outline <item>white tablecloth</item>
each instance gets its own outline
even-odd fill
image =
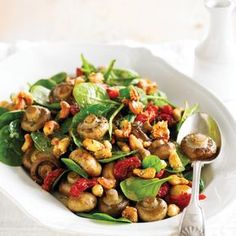
[[[34,221],[15,206],[7,197],[0,193],[0,236],[48,236],[63,236],[67,235],[51,231],[38,223]],[[194,49],[196,45],[196,41],[178,41],[180,42],[166,43],[155,45],[141,45],[149,48],[155,54],[163,58],[174,67],[183,73],[190,76],[192,76],[194,56]],[[215,223],[211,224],[207,229],[207,236],[236,236],[236,204],[229,209],[227,209],[223,212],[221,217],[217,219]],[[36,43],[20,42],[14,45],[2,44],[0,42],[0,61],[2,60],[10,54],[35,44]],[[232,109],[236,104],[236,95],[235,97],[235,101],[231,101],[226,104],[234,114],[236,120],[236,109]],[[127,44],[134,46],[141,46],[133,42],[124,42]]]

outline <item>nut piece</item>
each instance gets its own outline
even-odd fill
[[[178,213],[179,215],[180,209],[177,205],[173,204],[169,204],[171,205],[168,205],[167,211],[167,215],[170,217],[176,216]]]
[[[97,197],[101,197],[103,194],[104,190],[102,186],[103,185],[97,184],[93,186],[92,189],[92,193]]]
[[[99,184],[100,184],[106,189],[110,189],[114,188],[116,184],[116,180],[114,179],[110,179],[102,177],[99,177],[97,180]]]
[[[128,101],[128,104],[130,111],[136,115],[140,114],[143,110],[144,109],[144,105],[139,101],[137,101],[131,100],[133,101]]]
[[[95,83],[102,83],[104,79],[104,77],[102,73],[98,72],[99,73],[91,73],[88,78],[90,82]]]
[[[115,128],[114,133],[117,138],[128,138],[131,132],[132,128],[131,123],[127,120],[122,120],[120,124],[120,128],[122,129],[116,129]]]
[[[62,139],[57,142],[53,147],[53,154],[57,157],[59,157],[65,153],[66,153],[67,149],[70,144],[70,138],[68,137],[66,137]],[[52,144],[53,144],[55,140],[56,139],[52,140]]]
[[[151,179],[155,177],[156,173],[156,169],[152,167],[148,167],[150,168],[143,169],[139,169],[137,168],[133,169],[133,174],[134,174],[140,177],[140,178],[147,179]]]
[[[21,91],[17,94],[18,95],[12,97],[12,101],[14,105],[14,110],[23,109],[24,109],[28,106],[33,104],[33,97],[29,92]]]
[[[96,140],[87,138],[82,143],[85,148],[89,151],[90,151],[94,152],[94,156],[98,159],[102,159],[109,158],[112,156],[112,151],[111,153],[112,146],[108,140],[105,140],[102,145],[102,143]]]
[[[171,152],[169,158],[169,163],[172,168],[177,171],[179,171],[183,169],[183,165],[180,158],[179,157],[176,151],[177,150],[175,150]]]
[[[30,135],[31,134],[25,134],[24,137],[25,141],[21,148],[22,151],[25,152],[30,149],[33,145],[33,141]]]
[[[177,122],[181,120],[183,109],[179,108],[175,108],[173,111],[173,116],[175,120],[176,122],[177,120]]]
[[[137,85],[140,88],[144,90],[147,95],[149,95],[154,94],[157,90],[158,87],[156,83],[150,80],[146,79],[140,79]]]
[[[115,179],[114,172],[114,162],[110,162],[110,163],[104,165],[103,168],[102,172],[102,176],[108,179]]]
[[[151,131],[153,138],[158,139],[162,139],[167,142],[168,141],[170,136],[170,132],[168,128],[168,122],[166,121],[160,121],[156,123],[153,127],[152,131]]]
[[[137,209],[134,207],[126,206],[126,207],[122,212],[122,217],[123,217],[129,220],[134,223],[138,222],[138,216]]]
[[[143,145],[141,140],[136,137],[135,135],[131,134],[129,137],[129,144],[131,149],[134,150],[143,149]]]
[[[189,182],[188,180],[183,177],[179,177],[178,175],[171,175],[170,174],[171,178],[168,182],[173,185],[186,184],[190,183]]]
[[[136,101],[138,101],[140,98],[140,96],[137,90],[132,86],[129,93],[130,95],[130,99]]]
[[[69,103],[68,103],[65,101],[61,101],[60,103],[61,109],[59,113],[59,117],[60,119],[64,119],[68,117],[70,113],[70,107]]]
[[[43,131],[46,136],[48,136],[52,134],[53,134],[54,131],[59,129],[60,128],[59,124],[55,121],[53,120],[49,120],[51,121],[47,121],[44,125]]]
[[[118,141],[117,140],[117,144],[120,149],[124,152],[128,152],[126,153],[130,152],[130,147],[128,146],[129,145],[124,142]]]

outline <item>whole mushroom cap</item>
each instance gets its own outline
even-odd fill
[[[136,205],[137,211],[138,211],[138,215],[140,219],[146,222],[155,221],[161,220],[165,218],[167,213],[167,204],[163,199],[159,198],[152,197],[148,197],[143,200],[138,202]]]
[[[51,104],[52,103],[59,102],[63,100],[69,102],[71,100],[73,100],[72,93],[73,89],[73,85],[72,85],[68,83],[64,82],[59,84],[53,89],[52,90],[49,96],[49,100]]]
[[[217,152],[217,146],[213,139],[210,137],[200,133],[192,133],[194,134],[190,134],[184,137],[181,143],[181,148],[184,153],[192,160],[203,160],[210,159],[215,156],[215,155]]]

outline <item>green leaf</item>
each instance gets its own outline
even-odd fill
[[[84,54],[81,54],[82,68],[83,71],[86,76],[87,76],[93,72],[96,72],[96,70],[95,66],[88,62],[83,55]]]
[[[38,131],[37,132],[33,132],[30,134],[36,148],[37,149],[42,152],[51,152],[51,147],[52,149],[51,143],[49,138],[45,136],[42,132]]]
[[[190,163],[190,161],[188,157],[182,152],[179,145],[176,147],[176,151],[184,167],[188,164]]]
[[[8,112],[8,109],[3,107],[0,107],[0,116],[4,113]]]
[[[73,91],[73,95],[77,103],[83,108],[89,105],[96,104],[120,104],[110,99],[105,89],[98,85],[97,84],[88,82],[89,83],[82,83],[75,85]]]
[[[179,131],[182,125],[187,118],[197,112],[198,112],[199,108],[199,106],[200,105],[196,104],[192,106],[190,108],[188,104],[186,101],[185,109],[180,121],[179,122],[177,125],[177,132]]]
[[[87,213],[77,213],[76,215],[80,216],[81,217],[92,219],[105,221],[121,223],[131,223],[131,221],[127,219],[122,217],[118,218],[115,218],[107,214],[103,213],[98,213],[99,212],[95,213],[91,213],[93,214]]]
[[[159,172],[162,168],[162,162],[160,158],[158,156],[154,155],[148,155],[150,156],[146,156],[142,161],[142,167],[145,168],[152,167],[156,169],[156,172]]]
[[[137,79],[141,78],[140,77],[135,71],[122,69],[121,69],[116,68],[111,70],[110,75],[106,82],[111,86],[127,86],[131,84],[134,84],[138,82]]]
[[[59,73],[53,76],[48,79],[41,79],[39,80],[30,87],[30,93],[32,89],[32,87],[33,87],[37,85],[43,86],[44,87],[50,90],[51,90],[58,84],[64,82],[67,77],[67,74],[64,72],[60,72],[62,73]]]
[[[136,117],[137,116],[132,113],[127,114],[126,116],[124,116],[122,120],[127,120],[132,123],[133,123]]]
[[[32,86],[30,91],[33,97],[35,102],[40,105],[44,106],[48,108],[55,109],[60,109],[60,104],[58,103],[49,103],[49,98],[50,90],[45,87],[44,87],[40,85],[36,85]]]
[[[55,82],[57,84],[59,84],[65,81],[67,77],[67,73],[63,72],[62,72],[60,73],[59,73],[49,78],[49,80]]]
[[[109,120],[109,135],[111,139],[112,133],[112,128],[113,124],[112,124],[114,119],[119,112],[123,109],[124,105],[123,102],[114,112],[111,116]]]
[[[117,60],[112,60],[109,65],[105,72],[104,73],[104,78],[105,82],[106,82],[110,75],[116,61]]]
[[[68,133],[72,123],[72,118],[68,118],[61,124],[60,128],[60,132],[63,134],[67,134]]]
[[[1,115],[0,116],[0,128],[1,128],[6,125],[10,123],[12,121],[17,119],[21,119],[23,117],[24,111],[7,111],[9,112],[5,112]]]
[[[6,125],[0,129],[0,141],[1,139],[0,146],[0,161],[8,165],[13,166],[20,166],[22,163],[22,159],[23,153],[21,149],[22,146],[24,142],[24,136],[20,128],[20,120],[14,120],[8,125]]]
[[[89,114],[94,114],[98,116],[105,115],[114,108],[114,105],[112,104],[108,105],[100,104],[93,104],[95,105],[91,105],[81,110],[73,117],[71,126],[70,131],[71,131],[71,135],[75,144],[79,147],[81,147],[81,144],[80,139],[77,133],[77,128],[78,124],[84,120]]]
[[[129,177],[120,183],[120,186],[123,193],[127,198],[133,201],[140,201],[147,197],[156,197],[161,186],[164,183],[170,179],[172,178],[170,177],[169,177],[162,179],[155,178],[153,179],[143,179],[136,177]]]
[[[110,158],[103,159],[97,160],[101,163],[108,163],[122,158],[125,157],[129,156],[138,152],[135,150],[134,150],[130,152],[116,151],[118,152],[112,152],[112,157]]]
[[[88,178],[88,175],[84,169],[78,164],[74,161],[68,158],[61,158],[61,160],[68,168],[69,169],[75,172],[81,176],[85,178]]]

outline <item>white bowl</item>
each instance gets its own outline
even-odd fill
[[[235,143],[236,137],[236,127],[233,119],[229,113],[218,99],[198,84],[172,68],[161,59],[153,56],[148,50],[141,48],[132,48],[121,46],[89,45],[80,45],[71,43],[69,44],[49,44],[22,51],[8,58],[0,64],[0,89],[1,99],[8,98],[11,93],[17,91],[21,88],[26,87],[27,82],[32,82],[40,78],[49,76],[61,71],[74,72],[75,68],[80,65],[80,54],[82,53],[92,62],[96,65],[107,65],[111,59],[116,58],[118,66],[132,68],[138,72],[143,76],[157,81],[161,89],[166,92],[170,100],[178,104],[183,104],[187,100],[190,104],[199,103],[201,106],[201,110],[206,112],[213,116],[219,123],[223,137],[223,145],[221,157],[212,164],[206,167],[203,174],[208,186],[205,191],[207,198],[202,204],[205,210],[208,219],[217,214],[232,202],[236,195],[234,186],[236,179],[235,171],[236,161],[233,155],[236,153],[236,147]],[[57,230],[78,235],[119,235],[126,236],[132,234],[137,236],[150,235],[169,235],[177,231],[180,216],[175,217],[158,222],[133,224],[112,224],[90,220],[78,217],[71,212],[51,195],[43,190],[29,178],[27,174],[20,167],[14,168],[0,163],[0,189],[10,197],[20,207],[30,216],[44,225]]]

